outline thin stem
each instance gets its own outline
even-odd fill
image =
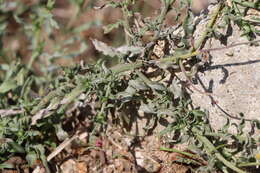
[[[29,62],[27,66],[28,69],[31,69],[34,62],[38,57],[42,54],[44,46],[44,42],[42,42],[38,41],[39,40],[38,37],[40,36],[36,37],[37,38],[37,43],[36,44],[38,45],[33,51]]]
[[[159,28],[156,34],[155,35],[153,40],[156,40],[159,36],[161,31],[162,25],[163,22],[168,11],[170,4],[165,1],[166,0],[161,0],[162,6],[160,15],[158,17],[157,21],[159,24]]]
[[[260,162],[252,162],[248,163],[242,163],[238,164],[239,167],[243,167],[256,166],[260,166]]]
[[[210,20],[207,25],[206,30],[203,32],[201,37],[198,42],[195,43],[195,47],[191,50],[193,51],[198,49],[201,48],[202,45],[206,39],[210,30],[211,30],[216,21],[217,17],[219,14],[222,8],[223,3],[219,3],[212,15]]]
[[[194,51],[196,52],[188,53],[183,55],[171,56],[166,58],[160,59],[155,61],[153,60],[146,62],[147,64],[151,63],[152,64],[170,62],[174,61],[175,62],[179,59],[183,59],[181,60],[187,59],[194,56],[198,55],[202,52],[198,51]],[[134,63],[120,64],[115,66],[109,69],[114,73],[119,73],[131,70],[142,67],[144,64],[144,62],[143,61],[139,61]]]
[[[181,55],[173,56],[172,56],[158,60],[159,63],[171,62],[173,61],[175,62],[179,59],[184,60],[197,55],[201,54],[201,52],[199,51],[194,51],[194,52]]]
[[[137,74],[147,85],[152,84],[152,81],[145,76],[142,72],[138,71],[136,71]]]
[[[177,149],[173,148],[170,148],[160,147],[161,152],[162,151],[173,152],[185,155],[186,156],[193,158],[197,158],[197,156],[193,154],[187,152],[181,151]]]
[[[123,3],[123,9],[122,7],[124,22],[124,26],[125,34],[126,44],[129,45],[131,41],[132,30],[131,29],[128,12],[129,12],[128,9],[128,3],[129,3],[131,2],[127,1],[127,4]]]
[[[143,63],[142,61],[140,61],[133,63],[121,64],[114,66],[110,69],[113,73],[119,73],[131,70],[142,67]]]
[[[198,50],[191,53],[187,53],[182,55],[178,55],[172,56],[165,58],[160,59],[155,61],[155,60],[146,61],[147,64],[153,64],[169,62],[177,62],[177,60],[184,60],[200,54],[205,52],[218,51],[225,49],[228,49],[237,46],[245,44],[254,43],[260,42],[260,40],[256,40],[254,41],[244,42],[230,45],[225,47],[215,48]],[[134,63],[121,64],[111,67],[110,70],[114,73],[119,73],[131,70],[142,67],[144,64],[144,62],[142,61],[138,61]]]

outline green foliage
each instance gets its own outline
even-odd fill
[[[123,20],[119,20],[118,22],[111,24],[108,25],[104,27],[104,34],[106,34],[113,30],[114,29],[116,29],[120,27],[121,26],[123,26]]]
[[[224,20],[228,26],[232,20],[236,25],[238,25],[243,32],[242,31],[242,36],[245,36],[249,39],[247,40],[251,40],[257,36],[255,35],[260,33],[260,31],[258,30],[257,30],[254,23],[256,22],[254,19],[246,18],[248,12],[253,9],[258,10],[260,9],[260,5],[259,1],[249,2],[245,0],[232,0],[232,5],[230,6],[226,6],[224,10],[223,9],[224,16]]]
[[[188,54],[193,47],[188,41],[192,37],[194,28],[193,22],[194,16],[189,11],[182,25],[183,36],[173,34],[163,27],[163,21],[172,1],[162,1],[164,5],[158,18],[153,21],[144,21],[144,25],[135,32],[135,27],[132,21],[134,14],[130,7],[136,3],[130,0],[117,2],[111,1],[106,5],[121,9],[124,16],[123,20],[107,26],[106,33],[122,25],[127,32],[126,37],[127,45],[117,48],[110,47],[101,42],[93,41],[95,48],[107,56],[119,56],[121,64],[114,67],[109,68],[102,59],[93,65],[78,65],[61,69],[59,75],[53,72],[49,73],[45,67],[45,76],[37,76],[33,71],[32,66],[39,56],[44,55],[50,59],[55,58],[56,54],[52,55],[44,52],[45,41],[41,34],[43,30],[50,36],[55,29],[59,30],[59,25],[53,18],[51,11],[55,5],[55,1],[48,0],[46,4],[37,4],[30,8],[23,6],[18,2],[13,2],[16,10],[4,10],[7,2],[1,2],[0,8],[4,16],[0,20],[0,29],[2,36],[6,31],[7,19],[10,15],[23,26],[22,30],[30,40],[32,52],[28,66],[23,65],[19,62],[5,63],[0,66],[0,108],[1,112],[0,127],[0,168],[14,167],[3,162],[14,155],[23,155],[31,167],[40,159],[48,172],[52,172],[48,169],[47,156],[55,147],[72,133],[64,128],[64,122],[74,116],[79,116],[74,112],[82,112],[82,108],[89,107],[94,114],[87,114],[85,118],[89,119],[93,127],[90,131],[94,134],[105,130],[111,117],[113,122],[117,125],[124,123],[131,127],[131,119],[136,115],[132,112],[141,112],[152,117],[150,122],[144,129],[148,132],[158,120],[169,119],[169,125],[158,134],[165,138],[167,146],[184,142],[189,144],[189,150],[197,154],[192,154],[207,160],[208,164],[199,166],[198,171],[222,170],[243,172],[239,166],[257,162],[255,157],[259,152],[257,146],[260,140],[244,132],[245,122],[244,115],[240,115],[240,124],[231,124],[229,118],[221,130],[216,131],[211,126],[206,112],[198,108],[194,108],[188,96],[182,81],[176,78],[168,83],[163,79],[178,65],[180,60],[194,57],[194,53]],[[246,8],[259,8],[258,3],[248,3],[244,1],[232,0],[232,7],[224,6],[222,12],[225,22],[233,21],[241,27],[244,35],[249,37],[257,33],[252,24],[243,18]],[[172,48],[178,56],[168,53],[169,58],[163,58],[155,61],[151,59],[152,49],[141,41],[147,31],[157,31],[150,43],[154,45],[157,40],[173,38],[186,46]],[[147,68],[155,68],[160,71],[160,80],[149,77]],[[28,9],[31,23],[27,23],[19,15]],[[179,158],[178,162],[189,164],[199,164],[194,159]],[[190,157],[191,153],[170,149],[162,148],[164,151],[177,152]],[[259,129],[259,121],[252,119],[251,123],[254,128]],[[62,46],[57,48],[57,54],[64,55]],[[70,1],[80,7],[85,1]],[[233,126],[237,133],[230,133],[228,129]],[[6,53],[1,46],[0,57]],[[82,43],[82,52],[86,49],[86,44]],[[130,114],[123,113],[130,109]],[[209,25],[210,29],[214,30],[213,26]],[[50,91],[44,91],[47,86]],[[166,64],[168,68],[161,68]],[[211,35],[206,32],[206,36]]]

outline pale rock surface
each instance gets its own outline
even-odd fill
[[[231,115],[239,117],[239,113],[243,113],[246,119],[256,119],[260,120],[260,50],[260,46],[249,46],[248,44],[244,44],[229,49],[225,49],[218,51],[214,51],[209,54],[212,56],[212,64],[202,73],[198,73],[198,78],[200,79],[202,84],[198,84],[195,86],[203,90],[202,85],[207,89],[211,88],[215,100],[222,109]],[[226,122],[225,113],[216,106],[212,106],[210,97],[194,91],[191,95],[194,105],[198,106],[209,111],[210,120],[212,125],[215,129],[220,129]],[[233,30],[232,29],[231,34],[227,39],[228,45],[249,41],[245,37],[241,37],[241,32],[237,26],[232,26]],[[209,45],[209,40],[204,48],[209,48],[224,47],[225,45],[221,44],[220,41],[212,39]],[[197,29],[198,34],[205,29],[205,25],[199,25]],[[247,123],[246,130],[250,131],[249,123]],[[260,134],[259,130],[256,134]],[[238,122],[236,119],[234,122]]]

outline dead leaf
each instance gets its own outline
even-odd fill
[[[76,165],[78,172],[79,173],[88,173],[88,171],[87,166],[85,162],[78,162]]]
[[[33,170],[33,172],[31,173],[45,173],[45,171],[46,173],[45,168],[38,166]]]
[[[78,173],[76,163],[73,159],[70,159],[66,161],[60,166],[61,170],[61,173]]]
[[[129,55],[129,57],[139,54],[143,53],[144,49],[143,47],[133,46],[128,46],[126,45],[116,48],[109,46],[105,43],[97,40],[96,39],[92,39],[92,43],[94,44],[95,49],[101,52],[105,55],[112,57],[118,56],[119,57],[123,55]]]
[[[10,109],[0,109],[0,116],[1,118],[7,116],[15,115],[16,114],[20,114],[24,112],[24,110],[20,110]]]

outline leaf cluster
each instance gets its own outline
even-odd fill
[[[148,135],[159,121],[167,121],[167,127],[158,134],[165,140],[166,147],[171,147],[176,144],[185,143],[189,145],[186,155],[193,154],[207,162],[207,164],[202,164],[189,157],[180,158],[177,162],[195,164],[198,171],[206,171],[211,172],[215,170],[244,172],[242,168],[246,166],[258,165],[256,156],[259,152],[259,139],[244,132],[245,122],[244,117],[241,113],[239,124],[233,124],[227,116],[227,122],[221,130],[214,130],[211,126],[207,112],[193,106],[188,94],[185,82],[176,75],[180,70],[179,63],[183,60],[188,60],[184,63],[193,65],[193,61],[199,61],[198,57],[191,52],[195,47],[188,41],[192,36],[195,26],[192,13],[188,12],[184,21],[181,25],[170,28],[165,28],[163,22],[166,15],[174,1],[162,1],[161,14],[153,21],[145,19],[143,27],[137,27],[134,23],[135,17],[131,8],[136,2],[127,0],[118,2],[111,1],[108,6],[121,9],[124,15],[123,20],[109,26],[105,33],[119,26],[123,26],[126,33],[125,37],[127,44],[117,48],[111,47],[102,42],[93,40],[96,49],[108,57],[119,57],[120,64],[110,68],[103,59],[92,65],[86,65],[82,64],[60,69],[60,75],[54,77],[52,75],[40,77],[33,73],[31,67],[36,58],[44,53],[44,41],[40,36],[43,26],[52,29],[58,29],[57,24],[52,18],[50,11],[55,1],[49,1],[44,5],[33,8],[31,17],[33,25],[26,25],[24,32],[29,31],[33,51],[29,66],[23,65],[19,62],[1,65],[0,104],[1,115],[0,120],[0,158],[2,163],[0,167],[13,167],[4,163],[9,158],[19,154],[24,156],[31,167],[35,164],[38,158],[48,171],[47,155],[60,143],[73,134],[82,123],[80,118],[89,121],[87,131],[93,135],[104,132],[107,126],[116,125],[129,130],[137,117],[144,113],[151,120],[144,128],[146,133],[141,135]],[[252,28],[253,24],[244,20],[238,7],[259,9],[258,4],[242,1],[232,0],[232,7],[225,5],[221,8],[223,17],[227,21],[234,20],[243,30],[245,35],[249,36],[258,32]],[[168,52],[162,59],[153,59],[153,48],[158,40],[165,40],[176,43],[172,53]],[[148,31],[155,33],[149,43],[144,43],[142,39]],[[253,130],[260,128],[259,120],[250,121]],[[16,10],[11,13],[19,22],[19,17]],[[71,1],[81,6],[84,1]],[[236,133],[230,133],[229,129],[234,126]],[[171,31],[180,28],[180,33]],[[4,22],[0,28],[5,29]],[[0,8],[4,9],[4,2]],[[213,24],[208,26],[212,29]],[[48,88],[46,92],[43,88]]]

